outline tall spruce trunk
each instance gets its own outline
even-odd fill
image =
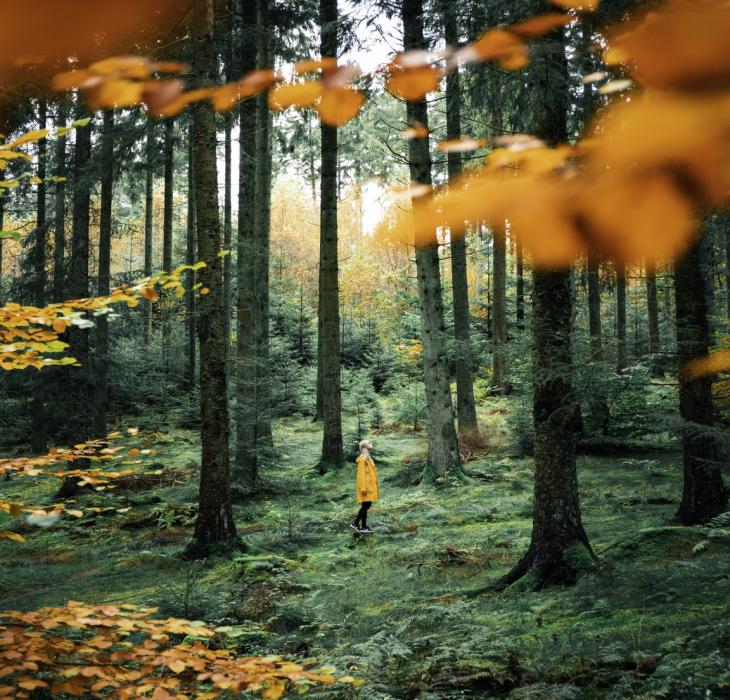
[[[163,219],[163,236],[162,271],[170,272],[172,267],[173,227],[174,161],[174,120],[170,118],[164,122],[163,156],[164,171]],[[162,355],[165,372],[169,374],[171,361],[171,327],[170,310],[167,303],[163,303],[162,340]],[[162,295],[163,302],[167,302],[170,294],[164,289]]]
[[[493,265],[492,324],[493,368],[491,384],[492,388],[499,393],[505,393],[506,385],[506,354],[507,332],[506,295],[506,237],[504,228],[498,228],[493,231],[494,250]]]
[[[599,272],[599,257],[594,253],[588,253],[586,271],[588,294],[589,330],[591,360],[596,361],[601,360],[603,352],[602,347],[601,304],[601,298]]]
[[[616,326],[617,346],[616,369],[620,373],[626,368],[627,364],[626,323],[626,291],[627,287],[626,272],[626,267],[624,262],[616,262]]]
[[[260,93],[256,99],[256,167],[255,180],[256,186],[254,215],[255,227],[255,313],[254,326],[256,334],[256,447],[259,459],[270,457],[273,445],[271,418],[271,381],[269,351],[270,301],[269,280],[272,155],[272,120],[268,105],[268,93]],[[257,46],[258,62],[261,67],[273,66],[272,37],[272,27],[270,21],[270,0],[258,0],[257,5]]]
[[[52,296],[54,302],[63,301],[65,294],[65,250],[66,188],[65,179],[63,179],[55,184],[54,200],[54,230]],[[54,174],[61,178],[65,178],[67,171],[66,156],[66,150],[67,136],[56,136]],[[64,126],[67,119],[67,105],[63,99],[58,105],[57,120],[59,126]]]
[[[145,169],[145,207],[144,230],[144,276],[149,277],[152,273],[153,236],[153,196],[155,145],[155,126],[153,120],[148,120],[146,124]],[[147,299],[144,303],[144,344],[149,348],[152,341],[152,301]]]
[[[726,298],[726,310],[727,316],[730,320],[730,222],[726,216],[723,220],[726,228],[724,237],[725,249],[725,276]]]
[[[497,585],[504,587],[533,571],[535,587],[574,583],[580,567],[578,554],[585,548],[592,554],[582,522],[579,501],[575,453],[575,428],[578,404],[572,384],[573,370],[571,346],[572,300],[570,269],[534,269],[533,274],[533,401],[535,478],[532,534],[529,548],[521,560]],[[535,43],[530,69],[533,124],[531,130],[551,145],[567,140],[568,76],[563,29],[550,33]],[[545,12],[547,5],[539,1],[532,6]]]
[[[185,279],[186,301],[186,327],[187,337],[186,368],[185,373],[187,386],[191,389],[195,386],[196,353],[197,343],[196,312],[196,296],[193,291],[196,281],[196,273],[192,270],[188,270]],[[187,187],[186,254],[186,264],[192,266],[197,262],[196,257],[195,202],[193,141],[193,124],[191,120],[188,130],[187,165]]]
[[[518,237],[516,241],[515,252],[516,250],[516,314],[517,326],[520,330],[524,328],[525,310],[525,303],[524,299],[525,293],[524,266],[524,256],[522,244]]]
[[[455,371],[457,394],[457,415],[459,432],[464,436],[477,436],[479,431],[473,389],[473,361],[470,337],[470,314],[468,293],[466,235],[453,237],[450,241],[454,329],[456,344]],[[447,139],[458,139],[461,135],[461,76],[457,66],[446,78],[446,115]],[[459,34],[456,15],[456,4],[447,0],[443,5],[445,42],[449,46],[457,46],[459,42]],[[449,181],[453,182],[460,174],[462,167],[461,155],[457,152],[448,152],[447,161]]]
[[[237,311],[236,386],[236,450],[234,474],[235,484],[245,493],[256,491],[258,478],[258,465],[256,439],[256,377],[257,355],[255,320],[256,311],[255,298],[256,281],[255,274],[256,228],[253,215],[255,209],[256,147],[255,143],[257,111],[255,100],[243,100],[239,108],[239,172],[237,262]],[[240,71],[243,76],[256,68],[256,0],[241,0],[241,59]]]
[[[38,156],[37,175],[40,181],[37,185],[36,228],[31,250],[32,302],[36,307],[44,307],[46,299],[46,247],[47,227],[46,186],[44,180],[47,173],[47,139],[42,139],[38,141]],[[31,449],[36,453],[46,452],[47,446],[47,402],[48,394],[46,377],[39,374],[33,377],[30,406],[31,424]],[[38,120],[40,129],[46,128],[47,116],[47,104],[44,98],[38,103]]]
[[[89,297],[89,240],[91,185],[91,140],[92,124],[76,129],[73,169],[72,233],[67,292],[70,298],[79,299]],[[64,414],[69,442],[73,444],[87,442],[93,434],[92,407],[95,398],[89,349],[89,331],[72,326],[68,333],[70,351],[78,362],[78,366],[67,366],[64,378]],[[78,479],[66,478],[59,489],[58,498],[66,498],[75,494],[78,488]],[[78,460],[69,465],[74,469],[85,468],[89,466],[88,460]],[[86,116],[80,102],[76,110],[76,118],[80,119]]]
[[[729,498],[723,481],[715,436],[710,432],[713,421],[712,381],[710,377],[690,380],[680,370],[679,383],[680,414],[684,424],[682,431],[683,463],[683,491],[681,503],[675,517],[681,523],[687,525],[699,524],[725,511]],[[690,360],[707,354],[709,347],[709,331],[707,297],[705,289],[704,268],[709,243],[704,236],[696,242],[675,265],[675,291],[677,350],[680,367]]]
[[[448,474],[461,474],[461,461],[458,449],[449,379],[439,258],[439,246],[435,228],[430,240],[419,244],[416,250],[416,261],[420,314],[422,353],[427,411],[428,462],[424,478],[438,479]],[[402,11],[405,50],[428,49],[423,32],[423,9],[422,0],[403,0]],[[417,183],[432,185],[431,160],[428,137],[409,140],[409,165],[411,180]],[[428,112],[426,103],[423,99],[417,102],[407,102],[407,119],[409,123],[419,122],[428,127]],[[418,206],[418,201],[414,199],[413,206]]]
[[[223,278],[217,180],[215,116],[211,104],[204,102],[194,108],[193,135],[197,238],[199,259],[207,264],[200,272],[201,290],[198,320],[200,350],[201,436],[201,466],[198,511],[193,538],[185,553],[188,558],[207,556],[212,544],[232,542],[237,535],[231,505],[229,463],[229,417],[227,397],[227,373],[225,324],[223,302]],[[209,85],[214,72],[215,50],[213,34],[214,20],[213,0],[199,0],[194,9],[191,30],[193,34],[193,68],[198,87]]]
[[[114,110],[104,111],[101,139],[101,185],[99,230],[98,277],[97,292],[100,297],[110,294],[111,241],[114,170]],[[100,315],[96,321],[95,372],[94,437],[99,438],[105,437],[107,430],[109,357],[109,334],[107,315]]]
[[[656,269],[653,263],[647,263],[646,268],[646,283],[647,305],[648,327],[648,352],[651,357],[652,374],[655,376],[662,376],[661,363],[656,356],[661,351],[661,341],[659,325],[657,285],[656,276]]]
[[[339,289],[338,275],[337,166],[338,155],[337,128],[321,123],[320,248],[319,265],[319,316],[318,331],[321,336],[317,344],[322,356],[319,358],[321,405],[323,428],[322,450],[317,470],[322,473],[342,465],[344,461],[341,414],[341,393]],[[321,43],[321,57],[326,58],[337,58],[337,23],[338,19],[337,0],[319,0]]]
[[[232,299],[232,258],[231,254],[232,240],[232,129],[234,120],[232,111],[226,111],[224,115],[224,204],[223,231],[223,249],[229,252],[224,258],[223,266],[224,286],[224,298],[226,333],[229,339],[228,350],[229,358],[231,353],[230,343],[231,333]],[[235,78],[236,67],[233,59],[233,0],[224,0],[224,7],[223,29],[225,46],[224,59],[225,77],[228,82],[233,82]]]

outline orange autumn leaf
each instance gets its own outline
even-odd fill
[[[328,71],[337,67],[337,59],[330,57],[326,57],[321,59],[309,59],[295,63],[293,67],[293,75],[301,75],[305,73],[319,71]]]
[[[493,29],[486,32],[475,42],[467,46],[459,52],[467,60],[477,60],[481,61],[494,60],[498,61],[502,67],[508,70],[518,70],[529,64],[529,55],[527,46],[519,36],[507,30],[499,29]]]
[[[270,109],[277,111],[283,110],[289,107],[299,107],[299,108],[311,106],[322,94],[322,84],[318,81],[304,81],[304,82],[284,84],[278,85],[269,92],[268,99]]]
[[[438,68],[427,66],[419,66],[411,68],[403,68],[393,64],[390,69],[385,87],[388,92],[407,101],[418,101],[430,92],[437,90],[442,76],[442,71]]]
[[[329,88],[324,91],[320,100],[315,107],[323,123],[334,127],[343,125],[356,117],[360,111],[365,100],[364,94],[354,89],[343,87]]]
[[[689,381],[730,370],[730,350],[718,350],[706,356],[694,359],[686,364],[681,368],[680,373],[681,378]]]
[[[128,452],[128,456],[133,457],[138,457],[140,453],[139,449],[135,448],[131,448]]]
[[[569,15],[557,13],[548,13],[509,26],[509,31],[513,34],[526,39],[534,38],[566,25],[573,21],[573,18]]]
[[[582,12],[592,12],[597,10],[600,4],[600,0],[548,0],[552,4],[558,6],[564,9],[570,9]]]
[[[159,296],[156,290],[152,287],[144,286],[140,291],[142,296],[150,301],[154,302],[158,300]]]
[[[428,136],[430,132],[428,128],[419,122],[414,122],[406,129],[402,132],[401,137],[407,139],[424,138]]]
[[[111,79],[102,81],[86,92],[88,106],[93,110],[108,108],[122,108],[137,105],[142,99],[144,84],[125,79]]]
[[[467,152],[488,146],[488,141],[485,139],[476,139],[468,137],[462,137],[446,140],[438,143],[436,147],[438,151],[447,152]]]
[[[661,88],[730,88],[730,53],[728,49],[728,37],[730,33],[730,11],[726,3],[713,0],[672,0],[659,12],[650,12],[630,30],[623,31],[609,41],[611,62],[625,62],[636,79],[644,85]]]
[[[55,333],[61,334],[66,330],[67,326],[67,321],[62,318],[57,318],[53,320],[52,327]]]

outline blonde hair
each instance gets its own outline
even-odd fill
[[[366,448],[368,451],[372,450],[372,445],[369,440],[365,439],[364,439],[359,442],[359,448],[361,455]]]

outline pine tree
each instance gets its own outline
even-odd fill
[[[319,271],[319,302],[318,345],[321,354],[318,359],[323,427],[322,451],[318,466],[319,473],[325,473],[329,468],[341,466],[344,461],[341,416],[340,322],[339,307],[337,204],[337,128],[321,123],[320,246]],[[337,57],[337,23],[338,19],[337,0],[320,0],[321,56],[325,58]]]
[[[450,473],[461,473],[461,463],[456,435],[445,345],[444,315],[437,234],[435,230],[429,243],[419,245],[416,251],[416,261],[421,327],[422,352],[428,421],[428,464],[426,476],[438,478]],[[428,48],[423,33],[423,11],[422,0],[403,0],[402,11],[405,50]],[[411,180],[417,183],[432,185],[431,160],[428,138],[409,139],[409,165]],[[423,99],[417,102],[407,102],[407,118],[409,123],[419,122],[427,127],[428,123],[427,103]]]
[[[228,339],[225,335],[221,247],[216,156],[216,131],[215,116],[211,104],[204,102],[195,106],[193,116],[194,177],[196,205],[197,245],[200,258],[207,265],[200,271],[201,291],[198,319],[200,350],[201,438],[202,451],[198,511],[193,538],[185,553],[188,558],[206,557],[213,544],[232,542],[237,536],[231,505],[229,462],[229,420],[227,396],[227,351]],[[213,76],[215,57],[213,38],[214,17],[213,0],[200,0],[194,8],[191,29],[193,33],[193,69],[199,86],[209,83]]]

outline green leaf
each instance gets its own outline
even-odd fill
[[[74,127],[83,127],[88,126],[92,118],[88,117],[84,118],[73,121],[71,126]]]
[[[0,239],[10,238],[18,242],[22,238],[22,234],[18,231],[6,230],[2,230],[0,233]]]

